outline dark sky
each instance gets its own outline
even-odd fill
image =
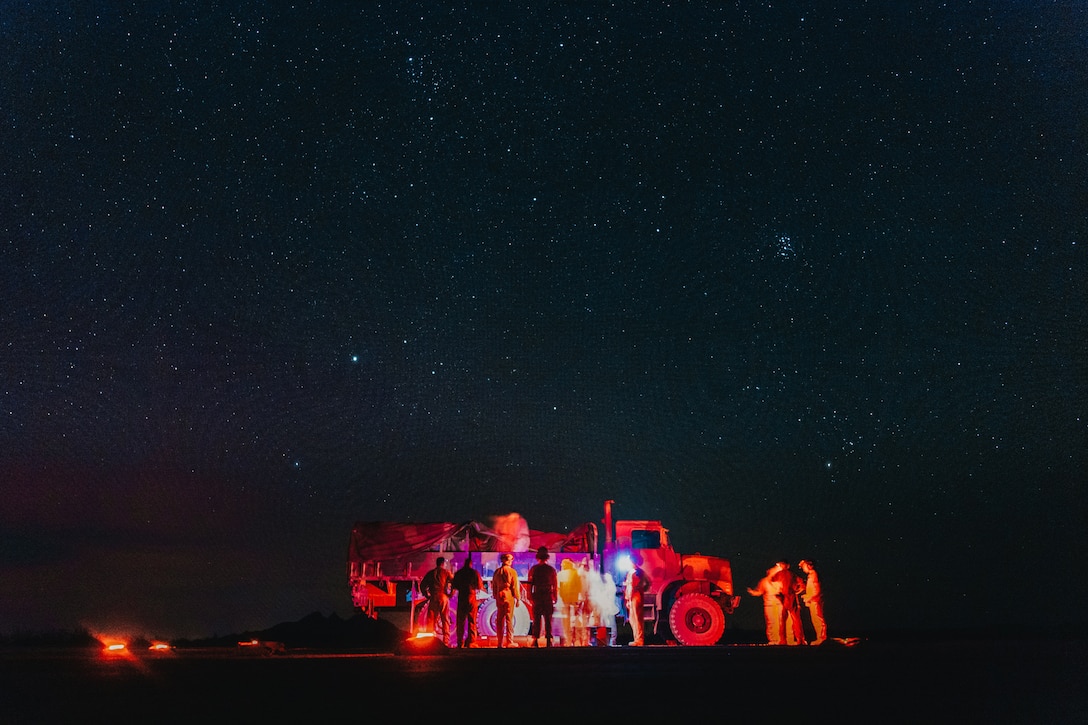
[[[780,556],[819,561],[833,636],[882,627],[1053,626],[1082,621],[1076,609],[1088,594],[1080,556],[1088,527],[1088,65],[1088,7],[1082,2],[455,2],[78,2],[0,0],[0,582],[0,632],[84,626],[180,637],[235,632],[321,612],[351,614],[344,561],[354,520],[469,521],[516,510],[537,530],[563,531],[600,518],[604,499],[616,499],[616,517],[662,519],[679,550],[729,556],[740,592]],[[761,604],[747,595],[733,626],[761,628]]]

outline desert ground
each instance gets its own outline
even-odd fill
[[[506,709],[529,722],[610,722],[617,718],[707,717],[719,721],[879,723],[955,722],[976,723],[1088,723],[1088,659],[1085,640],[1028,640],[915,642],[862,640],[851,646],[837,642],[818,647],[772,647],[742,644],[693,649],[674,646],[448,650],[436,644],[336,651],[270,646],[200,647],[110,654],[95,648],[0,648],[0,723],[74,722],[81,719],[189,723],[207,719],[240,722],[332,722],[344,719],[400,721],[434,717],[506,721],[498,714]]]

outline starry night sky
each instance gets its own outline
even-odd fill
[[[818,560],[833,637],[882,627],[1053,626],[1079,621],[1088,586],[1077,571],[1088,525],[1088,125],[1088,7],[1078,0],[1050,2],[325,2],[80,2],[0,0],[0,536],[0,632],[81,626],[188,637],[242,631],[321,612],[351,613],[346,577],[347,540],[354,520],[469,521],[516,510],[537,530],[562,531],[600,518],[604,499],[616,499],[616,517],[662,519],[679,550],[729,556],[740,594],[779,556]],[[761,604],[748,595],[730,626],[762,628]]]

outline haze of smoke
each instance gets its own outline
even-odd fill
[[[602,574],[591,568],[582,572],[585,577],[585,588],[594,613],[604,622],[610,622],[619,611],[616,595],[616,585],[610,573]]]

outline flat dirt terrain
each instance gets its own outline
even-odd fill
[[[345,652],[216,648],[110,655],[92,649],[0,649],[0,723],[28,723],[94,721],[189,723],[202,720],[244,722],[333,722],[341,719],[411,721],[433,716],[491,721],[499,708],[513,707],[530,722],[606,719],[709,718],[719,721],[877,723],[959,722],[976,723],[1088,723],[1088,660],[1085,641],[1015,640],[917,643],[860,641],[856,646],[777,648],[741,644],[697,649],[680,647],[428,650],[421,653],[361,651]]]

